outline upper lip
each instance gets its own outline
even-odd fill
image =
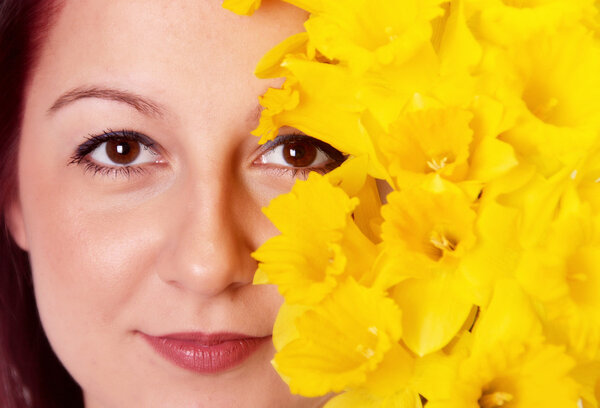
[[[254,336],[246,334],[229,332],[217,332],[213,333],[195,332],[179,332],[177,333],[172,333],[154,336],[150,335],[149,336],[161,339],[192,342],[198,345],[205,346],[210,346],[220,344],[225,342],[246,339],[263,338],[270,337],[270,335],[264,336]]]

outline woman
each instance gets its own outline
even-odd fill
[[[258,80],[251,73],[260,56],[280,41],[300,29],[306,14],[281,2],[267,2],[251,20],[223,10],[218,1],[178,0],[131,1],[77,0],[54,1],[2,0],[0,4],[0,131],[1,198],[5,224],[0,273],[0,407],[317,407],[326,400],[294,396],[269,364],[274,352],[270,335],[281,299],[275,287],[251,285],[256,265],[248,254],[277,232],[260,211],[272,198],[289,190],[296,179],[311,170],[325,172],[340,164],[344,157],[332,148],[287,128],[275,141],[261,147],[249,133],[257,125],[257,96],[278,82]]]

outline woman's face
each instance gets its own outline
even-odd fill
[[[249,133],[258,123],[257,97],[279,81],[258,80],[252,75],[256,63],[265,52],[292,33],[300,31],[306,14],[281,2],[268,2],[250,19],[222,10],[220,0],[67,0],[59,11],[43,45],[36,70],[27,89],[18,167],[19,199],[10,212],[11,230],[19,245],[30,253],[37,303],[45,331],[60,360],[83,389],[87,407],[312,407],[324,402],[292,396],[269,363],[275,352],[269,337],[281,300],[275,287],[251,285],[256,265],[248,254],[277,232],[260,211],[270,199],[292,188],[295,171],[293,158],[284,159],[281,146],[263,151]],[[311,164],[318,168],[332,160],[320,150]]]

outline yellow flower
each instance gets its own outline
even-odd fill
[[[499,135],[513,124],[506,119],[502,105],[488,97],[482,95],[472,97],[468,108],[445,106],[431,102],[414,102],[425,107],[406,111],[396,121],[391,124],[388,132],[375,126],[370,126],[368,130],[376,142],[376,149],[381,151],[387,168],[396,183],[395,188],[400,189],[421,184],[430,174],[436,174],[447,180],[455,182],[473,199],[477,197],[485,184],[503,175],[518,164],[512,146],[498,139]]]
[[[354,70],[363,72],[374,64],[389,64],[393,62],[399,63],[411,57],[424,43],[428,42],[431,32],[431,20],[443,12],[439,5],[442,0],[411,0],[400,2],[381,0],[372,1],[360,0],[350,0],[342,2],[334,0],[321,0],[305,26],[311,40],[319,51],[328,58],[347,64]]]
[[[342,283],[321,303],[307,311],[295,320],[298,337],[285,345],[273,360],[273,365],[282,377],[286,379],[292,392],[308,396],[323,395],[331,391],[336,392],[364,383],[369,372],[375,370],[394,343],[398,341],[401,335],[400,326],[401,315],[396,305],[380,291],[359,285],[350,277],[346,282]]]
[[[454,181],[462,180],[466,175],[468,168],[469,146],[472,140],[472,130],[469,125],[473,115],[465,110],[448,108],[450,109],[431,109],[406,113],[402,118],[391,126],[389,137],[381,137],[381,149],[388,158],[390,175],[395,177],[400,188],[413,186],[422,183],[427,174],[438,174],[447,179]]]
[[[475,245],[461,263],[460,269],[465,278],[474,288],[476,297],[475,304],[482,306],[488,306],[494,286],[499,279],[514,278],[515,271],[520,261],[523,250],[521,243],[514,237],[520,226],[521,214],[517,209],[501,205],[495,201],[493,194],[486,191],[480,200],[478,216],[475,227],[477,241]]]
[[[464,8],[465,0],[455,0],[445,6],[449,9],[444,17],[436,21],[438,28],[434,24],[434,29],[438,34],[433,36],[432,41],[440,57],[441,63],[440,69],[442,74],[457,73],[461,74],[470,73],[480,63],[482,56],[482,46],[478,43],[466,21],[466,17]]]
[[[414,387],[414,377],[415,357],[400,343],[394,343],[391,348],[385,355],[383,360],[374,371],[368,373],[366,380],[362,385],[344,393],[333,399],[324,408],[346,407],[369,408],[394,408],[398,407],[407,408],[422,408],[420,397]]]
[[[415,188],[389,194],[387,205],[382,208],[383,219],[382,232],[385,249],[394,268],[387,268],[387,273],[393,273],[410,278],[399,283],[392,291],[392,295],[404,312],[403,328],[405,344],[413,351],[421,356],[442,348],[454,337],[470,313],[475,298],[468,283],[459,269],[461,261],[475,242],[474,226],[476,218],[469,201],[459,189],[440,179],[434,179],[430,190]]]
[[[289,59],[297,59],[337,65],[338,61],[329,60],[318,51],[310,40],[308,33],[304,31],[287,38],[267,52],[258,63],[254,73],[259,78],[271,78],[284,77],[292,75],[286,67]]]
[[[600,184],[600,149],[598,147],[585,152],[580,152],[579,157],[573,157],[572,164],[562,166],[548,178],[538,172],[532,172],[528,175],[520,177],[523,181],[518,187],[499,195],[498,198],[503,204],[520,210],[520,224],[514,235],[522,245],[532,248],[539,244],[547,234],[549,228],[560,214],[576,213],[589,207],[593,214],[597,214],[600,209],[600,196],[597,191]]]
[[[514,119],[507,113],[507,109],[494,99],[484,95],[476,95],[473,100],[470,109],[474,116],[471,126],[473,130],[473,141],[470,147],[469,166],[469,171],[465,179],[473,182],[480,192],[484,183],[489,184],[506,175],[517,166],[518,162],[513,147],[507,143],[499,140],[499,136],[514,125]],[[463,182],[463,190],[465,187]]]
[[[406,265],[412,268],[403,272],[410,276],[431,277],[439,270],[456,268],[461,258],[475,242],[474,225],[476,214],[471,208],[471,204],[464,193],[449,183],[433,177],[428,185],[424,184],[418,187],[390,193],[387,198],[388,202],[381,210],[385,221],[382,227],[383,238],[390,250],[406,251]]]
[[[296,83],[292,80],[287,80],[284,84],[282,89],[269,88],[266,93],[259,98],[260,103],[264,108],[261,114],[259,125],[251,134],[260,137],[259,143],[263,144],[270,140],[274,139],[277,135],[278,129],[286,124],[282,119],[286,119],[284,114],[294,109],[299,104],[299,92],[295,87]]]
[[[565,165],[574,165],[583,152],[587,152],[595,144],[600,126],[600,78],[597,74],[600,70],[600,50],[589,32],[574,29],[564,32],[560,36],[540,35],[533,40],[514,46],[504,55],[515,67],[515,76],[506,91],[514,96],[514,101],[507,97],[504,101],[509,106],[513,106],[519,113],[517,125],[503,134],[500,138],[514,146],[521,160],[532,163],[546,176],[550,176]]]
[[[308,36],[306,32],[301,32],[289,37],[273,48],[261,58],[255,69],[255,75],[259,78],[269,78],[284,77],[290,74],[283,65],[285,58],[289,56],[302,56],[308,52]]]
[[[600,2],[597,0],[594,1],[595,10],[589,13],[583,18],[583,22],[585,26],[594,32],[596,39],[600,39]]]
[[[582,387],[580,395],[581,397],[581,408],[598,408],[600,403],[600,362],[594,362],[580,365],[573,371],[573,376]]]
[[[280,351],[289,343],[299,338],[300,335],[295,324],[296,319],[309,310],[309,306],[298,304],[290,304],[284,301],[278,312],[273,329],[273,343],[276,351]]]
[[[261,0],[224,0],[222,6],[227,9],[241,15],[246,15],[250,16],[259,8],[261,4]]]
[[[298,181],[290,194],[275,198],[265,212],[282,234],[267,241],[253,255],[260,263],[253,283],[276,284],[285,299],[273,329],[276,354],[272,364],[294,393],[310,396],[341,392],[326,404],[327,408],[423,407],[418,394],[427,398],[426,408],[572,407],[599,408],[600,389],[600,93],[600,0],[283,0],[312,13],[303,32],[289,37],[264,56],[254,72],[261,78],[286,77],[283,89],[269,89],[259,101],[264,108],[259,125],[253,132],[263,142],[275,138],[280,127],[291,126],[350,155],[346,163],[325,176],[311,174],[307,181]],[[261,1],[226,0],[223,5],[242,14],[252,14]],[[382,207],[374,178],[385,180],[393,190]]]
[[[392,393],[388,396],[380,397],[363,390],[357,390],[349,391],[334,398],[327,403],[324,408],[422,408],[420,396],[410,389],[405,389],[396,393]]]
[[[351,218],[352,212],[358,203],[356,198],[352,199],[346,195],[342,189],[332,186],[325,177],[313,172],[306,181],[297,181],[291,192],[273,199],[264,212],[282,234],[271,238],[251,255],[260,263],[254,278],[254,283],[269,283],[278,285],[279,290],[289,303],[300,303],[308,304],[317,303],[337,285],[338,280],[348,275],[355,276],[358,281],[364,276],[369,276],[370,268],[376,254],[376,247],[362,233]]]
[[[431,91],[439,82],[439,59],[430,43],[427,43],[416,51],[412,57],[400,64],[388,65],[376,67],[353,79],[356,84],[356,98],[370,115],[385,131],[389,130],[390,124],[394,122],[403,110],[409,105],[416,95],[424,94]]]
[[[499,282],[496,292],[488,309],[482,310],[480,320],[476,325],[472,335],[468,332],[455,347],[454,351],[448,356],[433,356],[422,361],[420,378],[422,394],[428,399],[427,408],[483,408],[512,407],[517,408],[546,407],[553,408],[576,407],[579,391],[576,383],[568,376],[575,364],[559,347],[546,344],[541,336],[541,327],[528,300],[513,282]]]
[[[578,196],[582,202],[590,205],[594,214],[600,214],[600,194],[597,193],[600,186],[600,148],[597,147],[586,154],[579,164],[570,169],[569,178],[570,182],[576,190]],[[600,145],[600,136],[598,142]]]
[[[552,224],[543,240],[535,247],[525,252],[516,275],[528,293],[542,305],[549,338],[562,344],[568,345],[573,354],[584,359],[600,359],[600,284],[600,242],[594,236],[593,216],[583,208],[566,209],[571,214],[564,214]]]
[[[543,31],[556,32],[579,22],[583,17],[587,17],[596,13],[594,6],[594,0],[466,0],[467,9],[473,21],[472,25],[478,27],[478,34],[487,39],[502,44],[509,44],[529,38]]]
[[[381,200],[375,179],[367,175],[368,165],[368,156],[350,157],[340,166],[325,175],[332,185],[340,187],[349,195],[359,199],[359,204],[355,209],[353,216],[354,221],[363,233],[374,243],[380,242],[380,227],[382,220],[380,213],[381,207]]]
[[[459,274],[442,273],[438,276],[428,279],[411,278],[400,283],[392,289],[391,294],[404,313],[404,318],[402,324],[404,335],[404,341],[411,350],[421,357],[444,347],[456,336],[468,317],[473,307],[473,296],[466,280]]]

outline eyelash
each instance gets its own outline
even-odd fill
[[[279,146],[296,141],[309,141],[319,150],[329,157],[332,161],[320,167],[270,167],[269,170],[279,176],[288,175],[294,178],[299,174],[305,179],[310,171],[314,171],[323,174],[327,173],[339,166],[346,160],[347,156],[342,153],[328,144],[304,134],[298,133],[291,134],[279,135],[275,139],[268,142],[260,149],[258,156],[260,157],[269,151],[274,149]]]
[[[84,174],[89,171],[93,172],[93,175],[99,174],[105,176],[113,175],[115,179],[119,177],[125,177],[129,179],[132,175],[141,175],[149,172],[146,168],[138,166],[121,166],[109,167],[98,164],[86,158],[91,153],[100,145],[105,142],[113,140],[122,140],[140,143],[146,149],[151,149],[156,144],[144,135],[134,131],[128,130],[115,131],[109,129],[97,135],[89,135],[84,143],[78,146],[75,152],[71,157],[69,164],[84,165]]]
[[[108,176],[112,174],[114,178],[123,177],[129,178],[133,175],[140,175],[150,172],[146,168],[138,166],[122,166],[108,167],[89,160],[87,156],[103,143],[112,140],[122,140],[140,143],[146,149],[151,149],[155,144],[151,139],[140,133],[130,130],[115,131],[108,129],[100,134],[87,136],[86,141],[78,146],[69,163],[84,166],[84,174],[90,171],[95,175]],[[293,134],[281,135],[266,144],[259,150],[258,158],[281,145],[295,141],[310,141],[319,150],[333,160],[321,167],[269,167],[269,170],[280,176],[286,175],[295,178],[300,174],[305,179],[311,170],[324,174],[339,166],[348,157],[331,146],[325,143],[304,134],[295,133]]]

